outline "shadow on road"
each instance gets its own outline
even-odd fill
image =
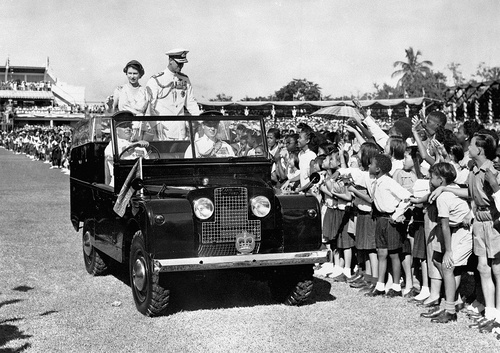
[[[0,321],[0,352],[5,353],[9,353],[22,352],[31,347],[31,343],[26,343],[21,346],[17,348],[2,348],[10,341],[23,339],[27,339],[33,336],[27,335],[20,331],[18,327],[9,323],[21,320],[23,318],[15,318],[11,319]]]
[[[27,286],[23,285],[19,286],[18,286],[12,289],[12,290],[22,292],[27,292],[34,289],[34,287]]]
[[[13,300],[9,300],[1,302],[0,303],[0,308],[6,305],[13,304],[23,301],[25,300],[22,299],[11,299]]]

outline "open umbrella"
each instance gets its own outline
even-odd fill
[[[353,118],[359,121],[365,118],[363,116],[356,108],[350,106],[344,105],[336,105],[338,106],[333,106],[322,108],[311,114],[311,116],[319,117],[328,119],[343,120],[347,118]]]

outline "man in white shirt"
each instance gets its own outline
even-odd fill
[[[219,138],[218,133],[218,129],[220,121],[216,120],[207,120],[202,122],[203,131],[204,135],[195,141],[195,150],[196,158],[206,158],[229,157],[235,156],[233,148],[227,143]],[[192,149],[190,145],[186,151],[184,158],[192,158]]]
[[[134,142],[130,141],[133,133],[131,121],[118,123],[116,127],[116,132],[118,152],[119,157],[123,153],[121,157],[123,159],[135,159],[141,156],[148,159],[148,153],[144,147],[148,147],[149,143],[146,141],[138,141]],[[114,186],[114,172],[113,163],[114,159],[113,148],[113,144],[111,141],[106,147],[104,152],[105,158],[105,183],[111,186]],[[124,151],[130,149],[125,152]]]

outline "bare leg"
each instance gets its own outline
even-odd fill
[[[496,287],[496,292],[495,290],[496,296],[496,309],[500,311],[500,259],[494,259],[492,262],[492,266],[493,274],[495,279]]]
[[[386,249],[377,249],[378,261],[378,282],[381,283],[385,283],[385,277],[387,269],[387,260],[388,250]]]
[[[405,273],[405,280],[406,284],[405,289],[405,294],[413,287],[413,283],[412,264],[412,258],[410,254],[405,254],[404,258],[402,262],[402,266]]]
[[[401,272],[401,266],[400,253],[398,252],[396,253],[392,253],[389,255],[391,259],[392,270],[393,278],[393,283],[397,285],[400,284]]]
[[[379,270],[379,264],[377,252],[373,251],[372,251],[368,254],[370,265],[371,263],[372,275],[374,278],[378,278]]]
[[[483,292],[485,303],[485,308],[495,308],[495,288],[492,277],[492,269],[488,263],[488,259],[485,257],[478,257],[478,270],[480,275],[481,281],[481,285]],[[498,264],[495,266],[498,267]]]

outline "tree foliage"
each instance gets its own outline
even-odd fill
[[[453,62],[451,62],[447,67],[451,72],[455,87],[457,85],[461,85],[465,83],[465,79],[460,68],[461,64]]]
[[[405,49],[407,61],[398,61],[394,62],[393,66],[400,69],[393,72],[392,77],[400,77],[397,84],[396,88],[402,91],[403,95],[411,97],[414,96],[421,96],[423,82],[432,74],[430,66],[433,65],[431,61],[419,61],[419,57],[423,54],[418,50],[415,52],[413,48],[412,47]]]
[[[233,96],[227,96],[227,95],[223,93],[218,93],[215,98],[212,98],[208,100],[211,101],[216,101],[227,102],[232,101]]]
[[[272,101],[273,99],[272,95],[265,97],[264,96],[252,97],[245,96],[242,100],[243,101]]]
[[[500,67],[490,67],[483,62],[481,62],[478,66],[476,73],[473,76],[481,81],[500,80]]]
[[[309,101],[316,101],[321,99],[321,87],[317,84],[312,82],[305,79],[294,79],[274,93],[275,98],[276,96],[276,100],[283,101],[292,101],[296,100]]]

